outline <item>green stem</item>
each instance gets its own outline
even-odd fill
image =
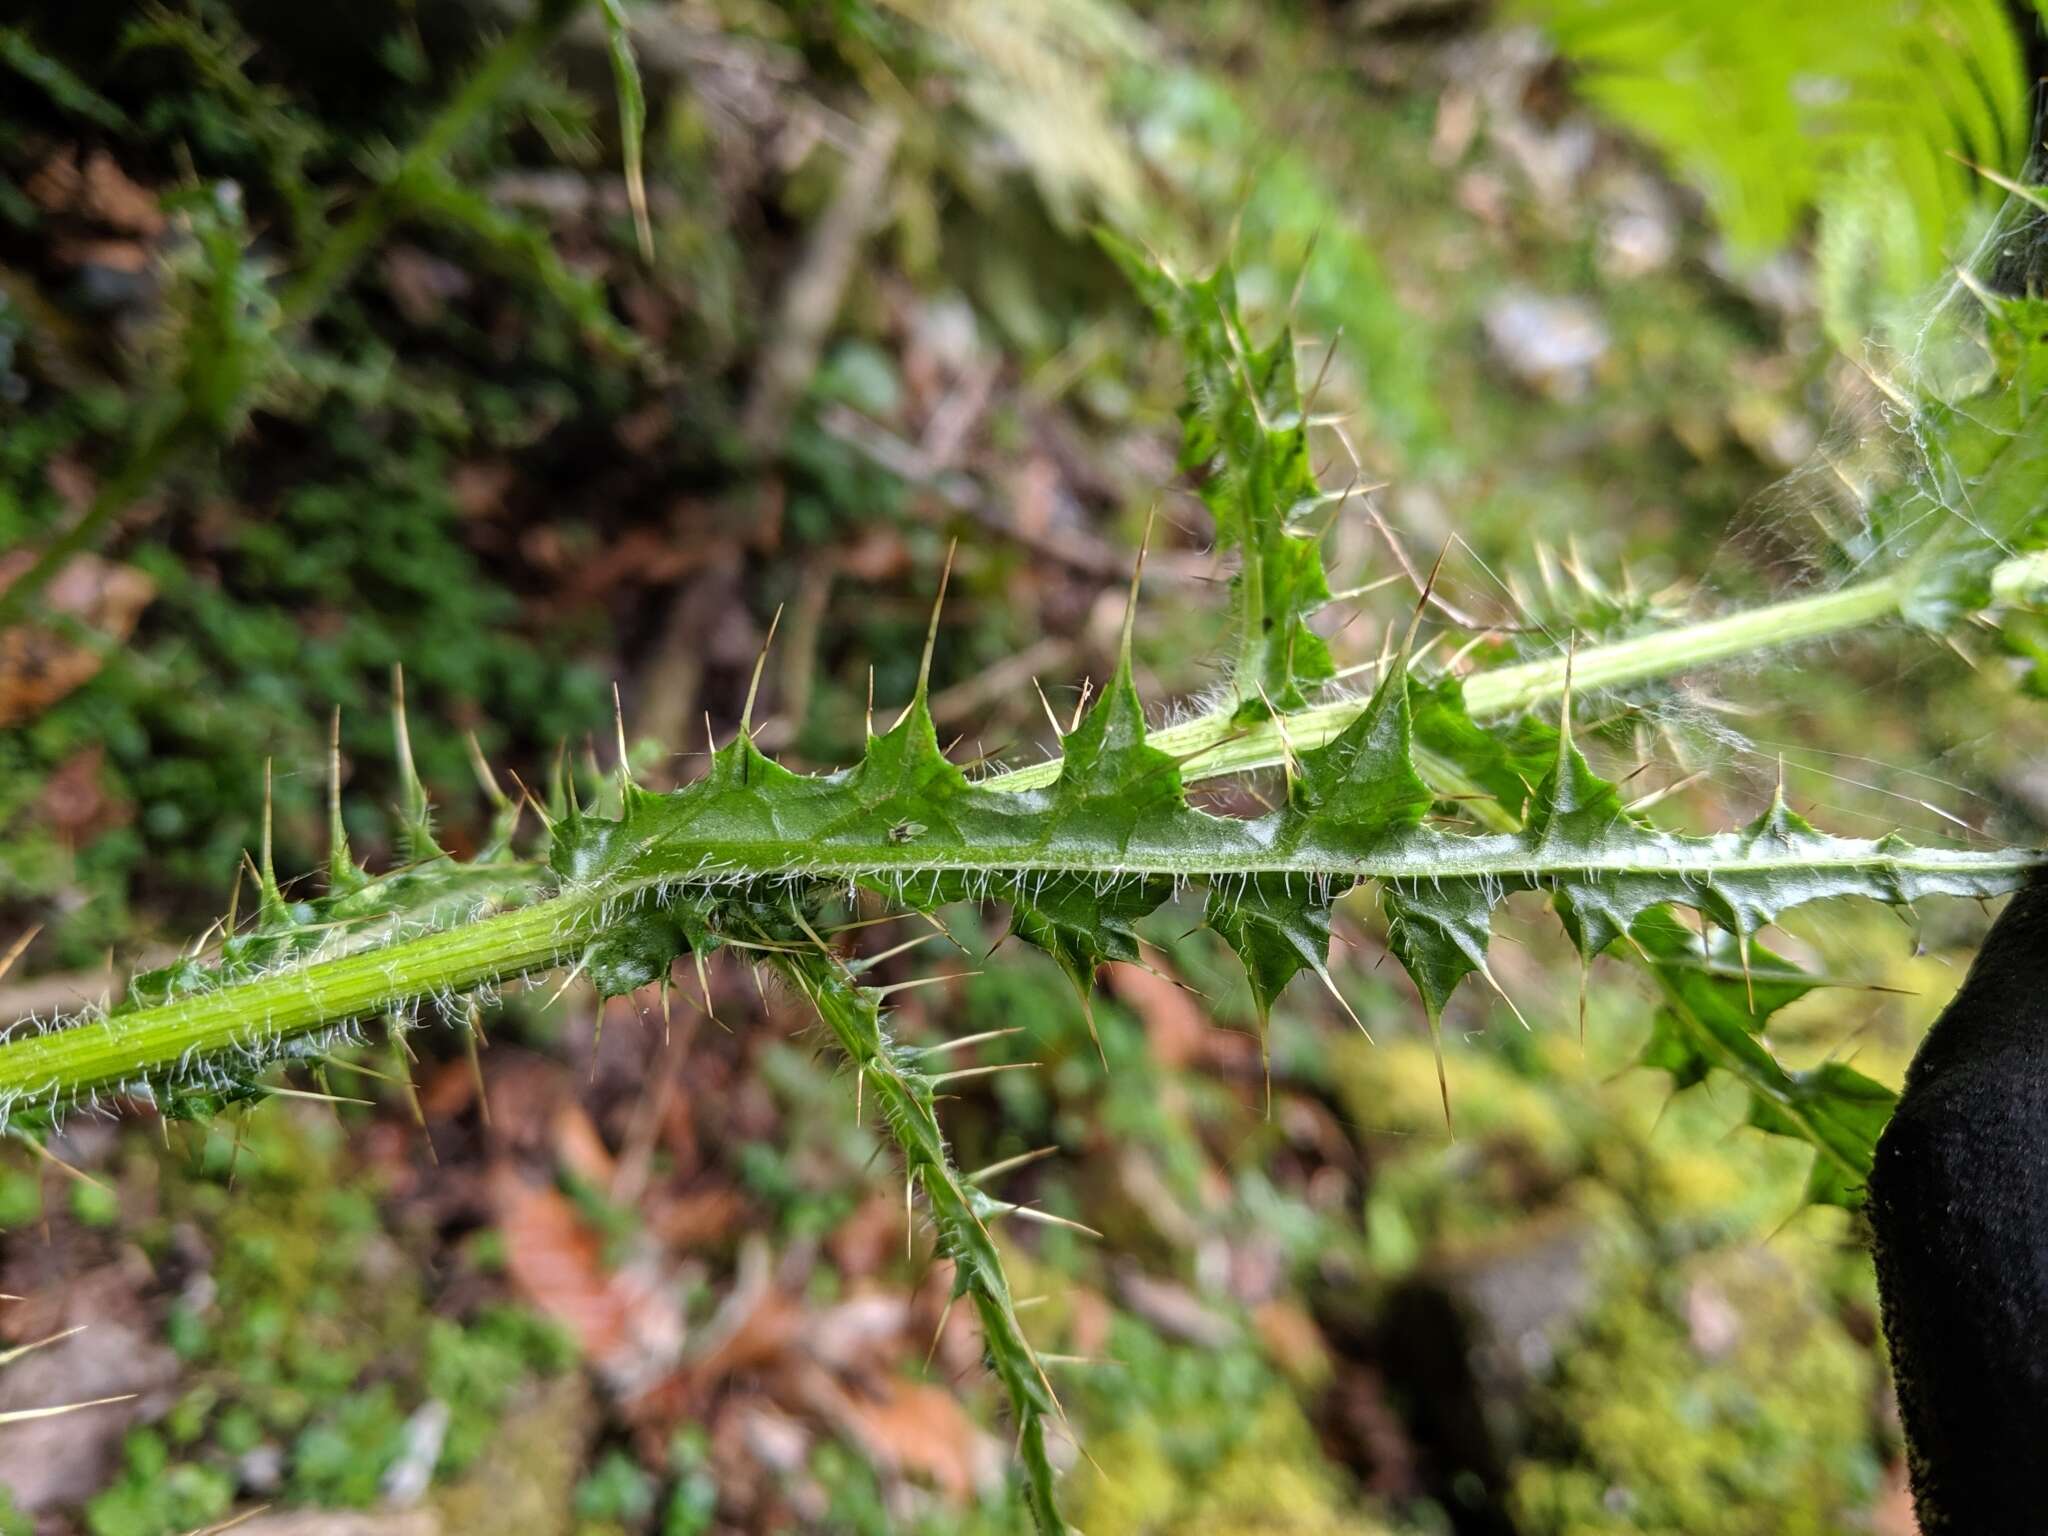
[[[1465,704],[1474,718],[1497,717],[1556,700],[1568,683],[1581,690],[1628,686],[1742,656],[1860,628],[1898,614],[1904,588],[1896,577],[1886,577],[1826,593],[1793,599],[1582,651],[1575,655],[1519,664],[1472,676],[1465,684]],[[1338,735],[1365,708],[1364,700],[1346,700],[1288,714],[1283,729],[1268,721],[1247,728],[1217,713],[1149,734],[1149,743],[1180,758],[1183,779],[1192,780],[1273,767],[1285,761],[1288,752],[1322,744]],[[1018,791],[1044,787],[1059,778],[1058,758],[989,778],[984,784],[991,789]],[[2004,566],[1995,580],[2012,593],[2024,590],[2026,568],[2040,564],[2039,557],[2023,557]]]
[[[284,325],[310,317],[324,305],[386,227],[410,203],[413,184],[422,172],[440,170],[500,94],[529,69],[547,45],[580,8],[584,0],[542,0],[530,17],[492,48],[481,63],[404,154],[393,171],[323,243],[313,262],[286,287],[279,301]]]
[[[666,848],[669,873],[574,889],[501,914],[326,960],[304,959],[281,971],[159,1005],[29,1036],[0,1045],[0,1122],[10,1101],[69,1101],[168,1071],[179,1061],[238,1048],[276,1052],[278,1043],[331,1025],[574,962],[617,912],[651,896],[679,870],[714,862],[726,873],[768,877],[800,866],[819,879],[887,876],[892,868],[876,849],[848,858],[822,859],[817,849],[725,841],[710,849],[693,844]],[[1484,878],[1536,889],[1547,881],[1592,871],[1624,875],[1634,868],[1661,878],[1683,869],[1692,846],[1675,843],[1663,861],[1532,851],[1513,838],[1494,836],[1429,855],[1259,857],[1240,854],[1192,860],[1128,850],[1112,869],[1071,858],[1056,861],[1014,849],[987,849],[971,861],[905,863],[895,872],[918,877],[948,870],[1175,876],[1260,873],[1416,883]],[[1905,893],[1928,889],[1989,894],[2014,887],[2042,862],[2038,852],[1925,849],[1894,851],[1880,843],[1830,860],[1763,847],[1747,852],[1702,846],[1696,861],[1699,881],[1766,870],[1824,879],[1845,871],[1883,875],[1885,888]]]
[[[0,1122],[9,1118],[4,1107],[11,1099],[76,1098],[136,1080],[184,1059],[244,1046],[261,1047],[331,1025],[391,1011],[411,1001],[446,996],[573,961],[601,925],[605,902],[578,892],[385,947],[306,964],[162,1005],[14,1039],[0,1048]]]
[[[1478,717],[1512,713],[1561,696],[1568,680],[1574,688],[1593,690],[1624,686],[1736,657],[1806,642],[1863,627],[1895,615],[1904,589],[1896,579],[1887,577],[1821,594],[1792,599],[1588,650],[1580,655],[1522,664],[1475,676],[1464,690],[1468,707]]]
[[[600,896],[576,891],[505,914],[126,1015],[21,1039],[0,1048],[0,1094],[40,1097],[56,1084],[69,1096],[136,1079],[184,1058],[256,1037],[283,1038],[386,1009],[406,999],[437,996],[551,967],[576,957],[600,924]],[[1618,687],[1755,651],[1839,633],[1896,613],[1900,586],[1887,578],[1584,651],[1569,663],[1574,687]],[[1478,839],[1456,856],[1435,849],[1423,864],[1410,856],[1336,857],[1303,849],[1287,855],[1232,848],[1227,863],[1232,870],[1396,880],[1472,874],[1544,876],[1543,858],[1500,839]],[[767,874],[799,866],[818,876],[931,872],[942,867],[912,848],[874,847],[832,858],[822,850],[767,842],[723,843],[714,851],[723,868]],[[1231,738],[1228,723],[1209,717],[1154,733],[1151,743],[1191,756],[1183,771],[1191,778],[1268,766],[1280,760],[1280,735],[1270,723]],[[1535,706],[1564,692],[1567,662],[1559,657],[1480,674],[1466,682],[1466,701],[1476,716]],[[1900,877],[1939,874],[2015,879],[2037,856],[1917,849],[1903,857],[1873,849],[1866,861]],[[1117,856],[1113,874],[1199,875],[1216,861],[1197,852],[1126,847]],[[1363,705],[1350,701],[1298,713],[1286,722],[1286,739],[1298,748],[1334,737]],[[1039,848],[978,848],[968,869],[1077,871],[1074,856],[1049,860]],[[2048,557],[2010,561],[1996,581],[2001,594],[2024,596],[2048,577]],[[1058,761],[990,780],[990,788],[1019,789],[1056,780]],[[1725,851],[1702,864],[1702,874],[1776,861],[1784,856],[1764,848],[1741,857]],[[692,867],[704,850],[663,849],[667,868]],[[638,899],[642,886],[616,884],[601,894],[613,902]]]
[[[906,1180],[924,1193],[936,1232],[939,1252],[955,1264],[953,1294],[970,1298],[981,1327],[987,1363],[1005,1391],[1017,1427],[1024,1496],[1041,1536],[1063,1536],[1071,1530],[1058,1510],[1046,1431],[1059,1410],[1042,1366],[1020,1325],[1006,1274],[985,1217],[1000,1209],[954,1167],[936,1112],[935,1084],[919,1065],[918,1053],[889,1039],[880,1013],[881,993],[858,985],[834,958],[815,950],[776,956],[774,964],[806,993],[860,1078],[865,1092],[873,1092],[884,1123],[903,1153]]]
[[[0,1125],[9,1121],[8,1100],[89,1097],[97,1091],[117,1092],[189,1054],[268,1048],[281,1039],[308,1036],[325,1027],[572,962],[616,907],[615,900],[578,891],[393,946],[311,964],[156,1007],[22,1039],[0,1050]],[[1003,1387],[1018,1427],[1025,1497],[1043,1536],[1060,1536],[1069,1529],[1058,1512],[1046,1432],[1059,1410],[1022,1326],[987,1222],[999,1209],[954,1167],[936,1113],[934,1081],[919,1066],[916,1052],[889,1039],[879,1010],[883,993],[857,985],[841,964],[824,952],[779,953],[774,964],[807,994],[876,1102],[886,1126],[904,1154],[906,1177],[925,1194],[942,1253],[956,1265],[955,1293],[970,1298],[980,1322],[990,1366]]]

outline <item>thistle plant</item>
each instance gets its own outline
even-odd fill
[[[1187,360],[1182,449],[1222,548],[1236,555],[1223,690],[1199,716],[1151,730],[1130,662],[1142,556],[1115,673],[1042,763],[974,778],[941,751],[928,699],[937,610],[912,698],[848,768],[807,776],[778,764],[756,745],[752,703],[698,781],[655,794],[621,767],[600,806],[581,805],[574,776],[561,777],[534,838],[520,838],[521,810],[480,770],[500,815],[488,848],[464,862],[442,850],[398,720],[405,785],[398,870],[372,876],[351,859],[336,798],[325,895],[288,898],[262,841],[254,920],[133,983],[105,1013],[15,1026],[0,1045],[0,1124],[38,1137],[70,1110],[142,1103],[184,1117],[276,1092],[287,1075],[362,1039],[366,1026],[436,1015],[463,1029],[496,987],[555,970],[586,978],[603,997],[671,984],[723,948],[781,976],[814,1010],[895,1141],[1013,1414],[1025,1497],[1043,1531],[1063,1532],[1049,1447],[1061,1408],[1011,1298],[993,1228],[1020,1211],[953,1163],[937,1109],[947,1046],[917,1048],[892,1033],[888,995],[836,942],[835,924],[862,899],[910,916],[965,903],[1007,908],[1010,933],[1058,962],[1085,1006],[1100,965],[1139,959],[1138,922],[1166,903],[1200,892],[1202,918],[1241,959],[1263,1030],[1276,997],[1304,970],[1337,995],[1328,959],[1334,905],[1361,885],[1377,891],[1389,948],[1414,982],[1432,1032],[1461,981],[1492,982],[1487,956],[1493,910],[1518,891],[1546,896],[1584,963],[1611,952],[1648,970],[1660,1001],[1643,1060],[1683,1086],[1722,1070],[1742,1081],[1754,1126],[1813,1146],[1810,1200],[1854,1207],[1894,1095],[1844,1063],[1789,1069],[1764,1039],[1771,1015],[1819,982],[1766,949],[1759,935],[1791,907],[1844,895],[1903,905],[1928,895],[1995,896],[2016,888],[2045,856],[2035,849],[1966,849],[1829,835],[1792,812],[1781,793],[1748,825],[1698,837],[1661,826],[1595,770],[1574,740],[1574,699],[1644,689],[1684,670],[1894,620],[1934,633],[2048,587],[2038,546],[2048,485],[2048,405],[2035,385],[2048,352],[2032,301],[1985,297],[1974,307],[1986,361],[1970,398],[1921,402],[1906,425],[1927,451],[1872,507],[1849,584],[1703,620],[1650,614],[1648,628],[1466,675],[1424,663],[1429,591],[1354,694],[1314,621],[1332,599],[1319,532],[1346,498],[1318,483],[1291,334],[1253,344],[1228,271],[1187,280],[1112,246]],[[1255,817],[1212,814],[1189,803],[1189,784],[1257,771],[1276,779],[1271,807]]]
[[[332,372],[302,346],[299,333],[321,315],[394,224],[408,217],[432,222],[464,234],[552,297],[600,344],[623,356],[642,356],[639,340],[613,319],[593,284],[567,269],[553,248],[470,189],[446,163],[476,137],[580,10],[585,0],[538,0],[529,13],[491,44],[406,149],[379,157],[372,183],[346,217],[327,225],[306,202],[296,155],[281,158],[279,179],[302,250],[300,265],[273,287],[235,187],[189,189],[177,199],[195,248],[173,265],[168,378],[130,405],[133,432],[124,452],[89,504],[0,594],[0,629],[32,616],[42,590],[73,556],[92,549],[123,513],[187,460],[238,435],[251,409],[297,386],[294,375]],[[619,105],[624,170],[643,249],[649,237],[641,153],[646,104],[619,0],[599,0]],[[124,49],[171,44],[201,56],[226,90],[252,101],[259,94],[241,73],[232,48],[209,38],[203,24],[164,13],[126,31]],[[119,122],[119,112],[8,28],[0,41],[67,103]],[[293,124],[251,107],[267,136],[295,144]]]

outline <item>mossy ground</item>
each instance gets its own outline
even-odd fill
[[[93,1185],[70,1185],[70,1221],[118,1233],[143,1254],[161,1283],[189,1275],[165,1308],[163,1336],[181,1362],[178,1391],[151,1424],[128,1432],[120,1476],[80,1511],[91,1536],[169,1536],[226,1518],[241,1490],[252,1488],[284,1502],[341,1510],[377,1505],[394,1465],[409,1452],[408,1419],[430,1401],[446,1411],[430,1471],[457,1481],[497,1442],[506,1412],[573,1368],[575,1348],[557,1326],[520,1308],[490,1304],[464,1319],[435,1313],[427,1298],[433,1255],[388,1226],[379,1173],[345,1154],[343,1129],[328,1117],[286,1109],[180,1138],[160,1161],[144,1143],[129,1142],[126,1165],[144,1159],[148,1171],[121,1178],[119,1203],[102,1209]],[[24,1210],[18,1232],[34,1232],[37,1218]]]
[[[1167,493],[1176,369],[1028,152],[989,127],[986,79],[893,8],[716,6],[746,76],[666,96],[650,132],[659,258],[644,270],[609,178],[603,96],[540,79],[469,150],[473,178],[588,192],[582,212],[530,217],[666,360],[656,374],[610,352],[533,276],[426,219],[400,227],[304,343],[302,382],[125,524],[108,551],[155,585],[129,646],[73,691],[0,733],[0,915],[50,923],[30,966],[70,974],[204,928],[257,825],[256,788],[276,760],[279,866],[316,865],[328,711],[340,706],[357,852],[390,853],[389,667],[406,664],[420,759],[452,843],[480,835],[460,731],[539,785],[558,741],[606,740],[615,678],[657,774],[687,775],[705,727],[730,737],[770,613],[788,605],[764,700],[801,762],[839,761],[862,736],[865,698],[907,695],[939,563],[964,534],[935,681],[968,692],[961,756],[1025,757],[1044,723],[1027,675],[976,701],[978,680],[1048,634],[1037,670],[1062,710],[1111,654],[1126,558],[1156,501],[1165,596],[1147,596],[1137,662],[1151,697],[1200,689],[1216,601]],[[1358,909],[1338,979],[1373,1043],[1303,986],[1274,1017],[1269,1120],[1249,998],[1170,912],[1150,936],[1188,995],[1119,974],[1087,1025],[1051,967],[1003,951],[975,977],[907,998],[910,1029],[1022,1028],[980,1059],[1046,1064],[964,1085],[947,1123],[969,1167],[1057,1143],[1019,1193],[1108,1234],[1003,1230],[1038,1338],[1085,1359],[1055,1377],[1082,1446],[1066,1482],[1086,1532],[1429,1533],[1487,1514],[1521,1533],[1835,1531],[1869,1519],[1890,1457],[1866,1268],[1846,1220],[1798,1209],[1802,1154],[1739,1129],[1736,1101],[1628,1071],[1648,1002],[1609,975],[1579,1039],[1575,966],[1546,939],[1499,947],[1497,966],[1534,1028],[1468,994],[1446,1020],[1458,1139],[1445,1136],[1429,1043]],[[484,1053],[488,1128],[453,1039],[414,1035],[424,1134],[406,1090],[336,1069],[330,1085],[377,1108],[278,1103],[163,1142],[137,1128],[84,1145],[94,1185],[17,1156],[0,1169],[0,1231],[89,1266],[140,1253],[139,1293],[181,1376],[127,1431],[112,1480],[52,1527],[102,1536],[175,1536],[256,1502],[375,1508],[428,1402],[448,1410],[422,1507],[448,1532],[1023,1531],[1002,1482],[951,1485],[888,1436],[906,1382],[965,1393],[974,1416],[912,1426],[968,1466],[997,1411],[875,1155],[796,1010],[721,967],[718,1012],[671,1055],[650,1013],[525,998]],[[1211,0],[1153,8],[1148,51],[1103,86],[1150,193],[1145,230],[1187,266],[1231,248],[1264,318],[1299,298],[1303,329],[1339,342],[1327,402],[1352,412],[1365,475],[1395,482],[1380,504],[1420,555],[1458,535],[1444,590],[1488,611],[1539,540],[1577,543],[1589,567],[1759,592],[1788,578],[1803,503],[1756,498],[1840,404],[1812,320],[1716,273],[1715,234],[1643,152],[1596,125],[1547,65],[1491,120],[1481,34],[1357,37],[1324,13]],[[2039,725],[1992,733],[2002,681],[1900,642],[1728,684],[1749,709],[1738,747],[1709,699],[1608,723],[1607,749],[1659,758],[1648,788],[1706,769],[1679,812],[1722,823],[1787,756],[1794,801],[1897,825],[1905,797],[2024,822],[2014,784]],[[39,97],[3,115],[0,152],[20,183],[62,146],[109,147],[143,187],[235,176],[272,245],[292,252],[291,180],[344,197],[363,149],[410,133],[462,50],[393,22],[358,96],[313,90],[259,113],[173,49],[100,79],[132,111],[117,131]],[[0,435],[0,546],[31,542],[75,512],[76,470],[104,468],[157,356],[81,293],[105,276],[65,263],[66,214],[10,197],[0,258],[83,317],[94,384],[30,354],[57,345],[11,286],[0,308],[0,379],[35,383]],[[1392,1371],[1372,1335],[1399,1288],[1472,1275],[1569,1231],[1579,1296],[1528,1354],[1496,1485],[1474,1494],[1410,1400],[1467,1388]],[[882,220],[781,445],[761,454],[736,442],[752,364],[837,176],[847,117],[877,98],[914,104]],[[644,1265],[686,1334],[674,1373],[643,1400],[540,1320],[484,1185],[507,1167],[561,1199],[582,1285]],[[1914,993],[1830,991],[1787,1015],[1796,1060],[1846,1049],[1890,1080],[1951,979],[1974,918],[1933,911],[1919,958],[1888,914],[1825,912],[1798,936],[1837,975]],[[1484,336],[1488,306],[1509,288],[1584,303],[1609,339],[1582,382],[1560,393],[1511,378]],[[1548,183],[1460,112],[1503,129],[1592,136],[1587,169]],[[1603,253],[1646,186],[1673,244],[1663,263],[1625,274]],[[903,1314],[815,1377],[815,1319]],[[1340,580],[1385,576],[1385,546],[1361,516],[1331,535]],[[975,388],[987,401],[950,460],[906,459]],[[1374,655],[1395,603],[1338,636],[1347,661]],[[260,46],[247,69],[297,85],[303,63]],[[757,87],[779,129],[732,136]],[[979,958],[998,936],[964,917],[957,936]]]

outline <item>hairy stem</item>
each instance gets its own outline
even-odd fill
[[[1558,700],[1570,684],[1581,691],[1636,685],[1733,658],[1846,633],[1898,615],[1907,587],[1898,576],[1887,576],[1829,592],[1795,598],[1580,651],[1574,658],[1556,657],[1472,675],[1464,685],[1465,706],[1475,719],[1494,718]],[[1151,733],[1150,744],[1179,758],[1185,781],[1280,766],[1290,753],[1326,743],[1351,723],[1366,706],[1362,699],[1329,703],[1289,714],[1281,724],[1240,725],[1223,714],[1211,714]],[[2048,556],[2036,554],[2008,559],[1995,574],[1992,588],[2002,602],[2035,599],[2048,581]],[[997,775],[982,782],[990,789],[1021,791],[1043,787],[1057,781],[1061,764],[1057,758]]]
[[[981,1327],[987,1364],[1003,1387],[1017,1428],[1024,1496],[1042,1536],[1061,1536],[1070,1530],[1058,1509],[1046,1435],[1058,1407],[1043,1369],[1020,1324],[1001,1259],[985,1219],[1002,1210],[954,1167],[936,1112],[935,1084],[919,1065],[919,1053],[892,1040],[884,1028],[880,992],[858,985],[840,963],[821,950],[777,956],[775,967],[797,984],[818,1012],[879,1109],[903,1155],[906,1180],[924,1193],[936,1233],[938,1252],[955,1264],[953,1295],[971,1300]]]
[[[55,1084],[80,1096],[141,1080],[189,1055],[243,1048],[258,1050],[323,1028],[573,962],[603,920],[605,901],[587,893],[553,898],[391,945],[304,964],[149,1008],[17,1038],[0,1047],[0,1102],[47,1095]]]
[[[158,1075],[194,1053],[266,1049],[321,1028],[572,963],[607,922],[639,901],[655,900],[675,876],[653,873],[549,895],[551,877],[536,868],[534,903],[417,937],[328,959],[296,962],[289,969],[154,1006],[0,1043],[0,1103],[78,1097]],[[868,848],[836,859],[800,845],[725,842],[664,845],[660,857],[670,870],[696,868],[714,858],[731,877],[769,878],[798,867],[821,879],[923,879],[992,868],[1112,878],[1277,875],[1307,880],[1429,882],[1478,877],[1537,886],[1565,874],[1671,873],[1685,865],[1684,855],[1645,862],[1638,854],[1547,856],[1504,837],[1470,838],[1423,859],[1409,853],[1342,858],[1323,853],[1190,858],[1167,851],[1126,850],[1114,868],[1039,856],[1023,849],[988,849],[971,864],[920,860],[906,852],[892,865],[887,848]],[[1874,843],[1836,861],[1906,891],[1928,882],[1987,891],[2012,888],[2042,861],[2036,852],[1888,848]],[[1763,870],[1823,880],[1831,870],[1799,850],[1721,848],[1695,843],[1700,884]]]
[[[1429,851],[1358,856],[1311,848],[1121,846],[1112,861],[1098,864],[1031,845],[977,847],[968,861],[936,859],[912,845],[871,845],[838,851],[777,839],[664,840],[643,875],[563,891],[539,868],[522,908],[335,958],[304,960],[285,972],[0,1045],[0,1101],[88,1093],[160,1073],[191,1053],[285,1039],[417,1001],[548,969],[576,958],[616,904],[636,902],[680,873],[716,865],[727,879],[800,871],[819,879],[915,879],[999,869],[1015,874],[1200,877],[1217,873],[1348,880],[1441,879],[1473,874],[1540,882],[1550,873],[1545,856],[1498,832]],[[1901,585],[1888,578],[1753,609],[1581,652],[1568,664],[1575,688],[1619,687],[1756,651],[1840,633],[1896,614]],[[1232,736],[1228,723],[1210,716],[1150,734],[1149,743],[1187,757],[1182,771],[1188,779],[1265,767],[1336,736],[1365,706],[1350,701],[1310,709]],[[1896,852],[1873,845],[1855,855],[1859,867],[1896,881],[1938,875],[2014,881],[2038,859],[2032,854],[1915,849]],[[1558,658],[1477,674],[1464,685],[1468,708],[1476,715],[1497,715],[1560,697],[1566,685],[1567,660]],[[1766,847],[1700,853],[1702,880],[1778,864],[1793,872],[1811,867],[1811,855]],[[2025,598],[2048,578],[2048,558],[2032,556],[2006,562],[1995,583],[2002,597]],[[990,779],[983,788],[1024,791],[1057,781],[1057,760]],[[1622,850],[1597,863],[1619,860],[1608,873],[1625,874],[1640,854]]]

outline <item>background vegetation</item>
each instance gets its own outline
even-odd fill
[[[1174,461],[1180,366],[1089,229],[1101,223],[1195,268],[1229,252],[1255,318],[1295,313],[1332,418],[1325,482],[1387,483],[1334,523],[1327,554],[1340,583],[1376,581],[1451,541],[1444,595],[1506,636],[1675,606],[1681,578],[1734,598],[1830,580],[1826,525],[1895,442],[1874,427],[1888,387],[1939,369],[1916,328],[1930,288],[1985,229],[1999,193],[1950,154],[2016,174],[2029,144],[2030,18],[1985,3],[1901,7],[1876,26],[1770,6],[1059,4],[717,4],[630,10],[646,97],[644,237],[602,21],[440,4],[352,10],[343,25],[260,4],[55,9],[0,34],[0,576],[19,584],[65,529],[95,528],[0,643],[0,933],[36,933],[6,981],[6,1017],[75,1007],[208,924],[256,838],[270,760],[279,868],[321,863],[328,722],[337,706],[357,852],[397,858],[390,668],[404,662],[419,765],[458,851],[489,835],[463,736],[531,784],[610,725],[615,681],[645,776],[684,781],[734,728],[770,615],[785,612],[755,718],[799,765],[857,754],[866,699],[908,695],[939,562],[960,537],[933,708],[959,757],[1025,760],[1047,736],[1033,678],[1063,713],[1111,668],[1132,549],[1160,507],[1138,670],[1148,698],[1201,689],[1222,592]],[[1446,1140],[1423,1021],[1364,910],[1342,914],[1343,988],[1375,1041],[1299,988],[1275,1012],[1270,1118],[1249,997],[1208,937],[1153,930],[1155,970],[1117,966],[1089,1031],[1056,967],[1008,952],[907,997],[911,1029],[1024,1027],[983,1059],[1049,1064],[963,1082],[947,1121],[968,1167],[1056,1143],[1030,1198],[1105,1235],[1044,1227],[1005,1244],[1081,1439],[1065,1495],[1083,1531],[1904,1531],[1866,1261],[1848,1216],[1800,1208],[1804,1155],[1742,1129],[1739,1094],[1632,1071],[1650,1006],[1617,975],[1576,1030],[1577,963],[1534,921],[1494,963],[1533,1029],[1468,993],[1448,1017],[1460,1140]],[[22,1149],[0,1166],[0,1329],[21,1344],[90,1323],[0,1373],[0,1410],[134,1393],[125,1403],[0,1428],[1,1529],[175,1534],[263,1505],[366,1513],[248,1531],[1024,1530],[976,1349],[792,1001],[717,968],[717,1026],[568,990],[518,998],[474,1072],[452,1039],[331,1079],[355,1104],[277,1103],[191,1130],[75,1121],[45,1159]],[[1615,708],[1657,746],[1633,786],[1706,826],[1748,820],[1783,765],[1791,800],[1842,827],[2039,842],[2048,811],[2024,628],[1942,650],[1887,634]],[[1849,985],[1797,1004],[1780,1044],[1893,1080],[1981,926],[1974,909],[1928,905],[1909,934],[1885,911],[1826,909],[1786,942]],[[1363,619],[1332,636],[1341,663],[1376,656],[1384,637]]]

